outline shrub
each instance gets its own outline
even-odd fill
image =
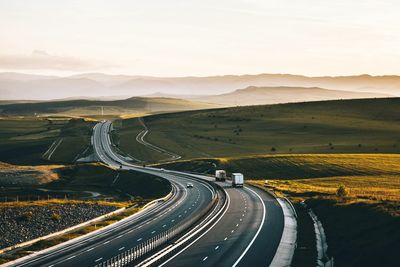
[[[34,214],[30,211],[27,211],[23,213],[19,218],[20,220],[25,221],[30,221],[32,219],[33,215]]]
[[[53,213],[51,216],[51,218],[53,221],[57,221],[61,220],[61,215],[57,213]]]
[[[341,184],[336,191],[336,195],[341,198],[345,198],[344,197],[348,196],[349,193],[348,190],[345,186],[346,185]]]

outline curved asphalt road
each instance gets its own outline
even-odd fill
[[[36,255],[28,259],[10,266],[93,266],[139,244],[153,237],[161,232],[178,225],[186,220],[190,218],[208,205],[212,199],[213,193],[208,185],[203,183],[190,179],[171,174],[158,170],[150,169],[152,170],[140,170],[163,177],[170,180],[176,192],[175,196],[171,200],[164,203],[160,203],[140,214],[135,215],[114,225],[103,229],[99,232],[60,246],[47,252]],[[114,161],[122,161],[113,154],[109,145],[108,132],[110,125],[105,123],[95,125],[93,139],[93,145],[98,156],[104,162],[110,165],[119,167],[120,163]],[[187,189],[185,184],[189,181],[194,184],[194,188]],[[123,166],[124,169],[138,169],[130,166]]]
[[[229,198],[229,205],[222,217],[196,240],[178,252],[162,265],[170,266],[268,266],[271,262],[278,247],[283,230],[283,213],[276,199],[261,190],[246,186],[242,189],[231,188],[230,183],[218,182],[226,191]],[[112,151],[109,136],[111,122],[106,122],[95,125],[92,142],[98,157],[104,162],[112,166],[136,170],[158,175],[169,179],[177,189],[177,194],[173,200],[153,208],[155,212],[149,211],[141,217],[131,219],[122,227],[113,226],[110,232],[103,235],[98,235],[88,240],[84,239],[75,249],[70,249],[70,246],[64,246],[65,251],[59,249],[53,256],[43,257],[32,264],[18,266],[92,266],[110,258],[125,250],[129,249],[160,232],[167,229],[188,218],[206,206],[212,200],[212,191],[202,183],[187,178],[188,174],[170,171],[162,171],[151,168],[143,168],[125,164],[124,159]],[[194,183],[194,188],[188,190],[185,186],[187,181]],[[209,180],[215,180],[207,176],[196,175],[188,175]]]

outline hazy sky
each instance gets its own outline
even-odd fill
[[[400,1],[396,0],[249,0],[245,1],[231,0],[140,0],[0,0],[0,71],[14,71],[36,73],[58,73],[99,72],[165,76],[273,73],[289,73],[311,75],[341,75],[367,73],[374,74],[400,74]]]

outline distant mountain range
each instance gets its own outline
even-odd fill
[[[235,75],[200,77],[182,77],[168,78],[144,76],[112,75],[97,73],[89,73],[63,77],[35,75],[16,73],[0,73],[0,100],[45,100],[76,97],[137,96],[153,94],[184,95],[185,97],[223,94],[229,93],[235,90],[251,86],[260,87],[286,88],[293,87],[305,87],[331,89],[331,90],[370,93],[382,95],[400,96],[400,76],[373,76],[367,75],[332,77],[310,77],[297,75],[281,74]],[[343,93],[343,97],[337,92],[337,97],[345,98],[348,93]]]

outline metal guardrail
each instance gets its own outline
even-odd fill
[[[207,208],[186,222],[180,225],[173,228],[169,229],[142,243],[130,249],[126,250],[111,258],[94,266],[97,267],[120,267],[124,266],[137,264],[141,262],[145,259],[145,256],[167,244],[173,240],[177,238],[183,233],[189,229],[195,223],[203,218],[218,204],[219,197],[216,193],[214,199],[208,204]]]

